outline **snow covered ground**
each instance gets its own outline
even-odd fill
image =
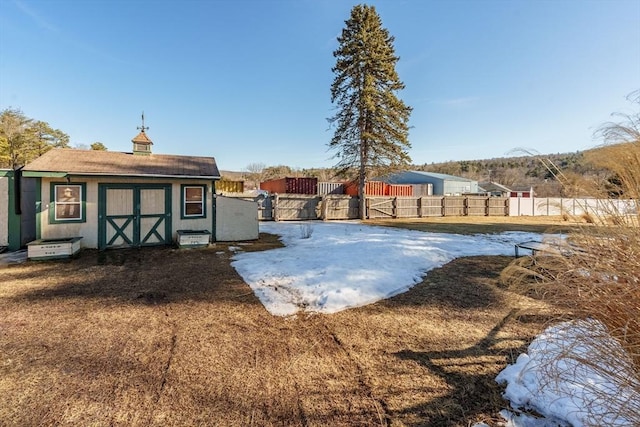
[[[270,312],[282,316],[293,315],[300,311],[330,313],[371,303],[403,292],[420,282],[426,273],[458,257],[477,255],[514,255],[514,244],[528,240],[541,240],[543,235],[519,232],[469,236],[422,232],[363,225],[357,222],[271,222],[260,224],[260,231],[280,235],[286,247],[262,252],[236,253],[232,264]],[[507,427],[522,427],[583,426],[587,421],[605,426],[632,426],[638,419],[630,419],[617,411],[609,412],[612,402],[640,409],[640,397],[629,387],[616,383],[615,378],[634,378],[631,372],[619,374],[621,369],[629,369],[629,365],[619,366],[619,359],[610,360],[613,369],[597,369],[581,362],[589,354],[607,361],[606,355],[597,355],[598,350],[576,339],[590,333],[603,334],[599,325],[581,323],[565,323],[548,329],[532,342],[527,353],[519,356],[515,364],[505,367],[496,380],[507,385],[505,396],[511,403],[512,408],[501,411]],[[541,417],[528,416],[529,409],[537,412]],[[606,372],[618,372],[612,378]],[[550,375],[559,380],[553,382]]]
[[[511,404],[512,410],[503,410],[501,414],[508,422],[507,427],[596,426],[637,426],[640,419],[640,385],[631,361],[617,341],[611,338],[602,324],[594,320],[565,322],[548,328],[531,343],[526,354],[521,354],[513,365],[509,365],[497,376],[496,380],[507,385],[504,396]],[[531,409],[545,417],[539,418],[529,415]]]
[[[458,257],[477,255],[514,255],[514,244],[527,240],[538,240],[543,237],[539,234],[512,232],[493,235],[461,235],[438,233],[427,233],[416,231],[364,225],[357,222],[262,222],[259,231],[280,235],[286,247],[263,252],[239,253],[234,256],[233,266],[251,287],[270,313],[282,316],[293,315],[299,311],[331,313],[353,307],[369,304],[405,291],[421,281],[424,275],[430,270],[441,266]]]

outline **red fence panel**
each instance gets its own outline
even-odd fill
[[[386,184],[380,181],[369,181],[365,183],[365,195],[372,196],[384,196],[385,192]],[[346,182],[345,185],[345,194],[353,196],[358,196],[358,182]]]
[[[317,178],[311,177],[287,177],[283,178],[262,182],[260,184],[260,189],[263,190],[268,191],[273,194],[277,193],[282,194],[298,194],[315,195],[317,191]]]
[[[385,188],[385,195],[390,196],[413,196],[413,185],[395,184],[388,184]]]

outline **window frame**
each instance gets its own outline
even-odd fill
[[[49,219],[49,224],[86,223],[86,183],[82,183],[76,182],[72,183],[64,182],[51,182],[50,185]],[[57,216],[58,207],[67,203],[60,201],[59,202],[57,197],[59,192],[57,191],[59,187],[68,187],[77,189],[78,193],[78,201],[73,203],[79,205],[80,214],[76,217],[66,218]]]
[[[207,205],[206,200],[207,198],[206,193],[207,185],[203,184],[181,184],[181,219],[201,219],[207,217]],[[191,201],[187,200],[186,194],[188,189],[193,189],[195,188],[201,190],[202,194],[202,200],[198,201]],[[200,204],[202,208],[202,212],[198,214],[187,214],[187,204],[196,204],[196,202]]]

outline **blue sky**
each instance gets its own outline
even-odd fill
[[[148,135],[154,142],[154,153],[215,156],[221,170],[244,170],[251,162],[305,168],[332,166],[335,162],[327,146],[332,134],[326,119],[333,114],[330,93],[336,39],[356,2],[337,0],[180,0],[50,0],[42,1],[0,0],[0,108],[20,108],[26,116],[44,121],[70,135],[72,145],[101,142],[113,151],[129,151],[144,110]],[[546,154],[587,149],[597,145],[592,132],[614,112],[631,112],[634,107],[625,97],[640,87],[640,0],[498,0],[392,0],[367,2],[376,7],[384,25],[395,38],[398,74],[407,87],[398,94],[414,110],[410,121],[413,164],[510,156],[519,147]]]

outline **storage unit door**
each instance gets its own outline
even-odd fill
[[[139,219],[140,234],[140,245],[162,245],[171,243],[170,218],[170,204],[167,204],[167,198],[170,197],[170,191],[164,188],[140,188],[139,192],[140,206]]]
[[[122,247],[133,247],[171,244],[171,185],[137,185],[99,184],[99,239],[98,243],[99,249]]]

